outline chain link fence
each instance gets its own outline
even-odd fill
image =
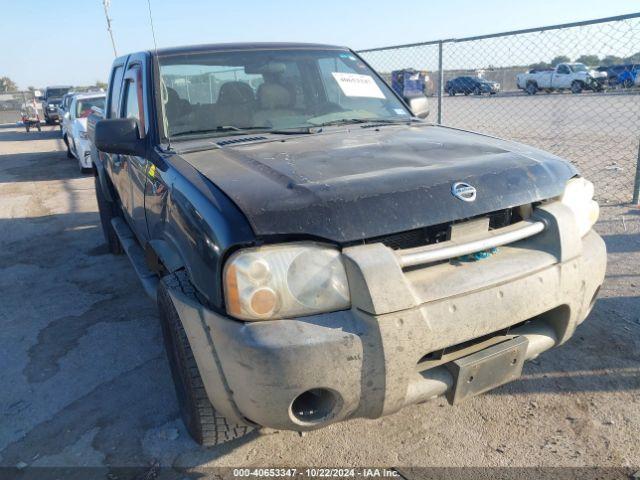
[[[358,52],[391,84],[392,73],[408,69],[428,72],[423,92],[431,98],[430,120],[442,124],[489,134],[529,144],[549,151],[567,159],[576,165],[584,176],[594,182],[598,199],[603,203],[637,202],[640,188],[640,53],[640,13],[604,19],[460,39],[450,39],[407,45],[371,49]]]

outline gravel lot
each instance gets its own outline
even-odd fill
[[[406,467],[425,466],[609,466],[640,470],[640,209],[626,206],[604,207],[598,229],[604,237],[610,253],[607,279],[593,313],[568,344],[526,365],[522,380],[453,408],[442,399],[410,407],[380,420],[355,420],[306,434],[265,431],[217,448],[203,449],[192,442],[181,424],[154,304],[147,298],[126,258],[107,255],[99,225],[92,178],[79,174],[76,161],[66,158],[58,130],[47,126],[42,133],[27,134],[14,128],[0,128],[0,453],[0,466],[106,466],[99,478],[127,478],[121,474],[108,476],[108,467],[137,465],[150,470],[146,478],[186,478],[173,469],[212,466],[395,466],[410,478],[421,476]],[[18,478],[42,478],[28,468],[17,473]],[[538,479],[538,473],[528,469],[523,475]],[[454,98],[450,102],[470,102],[479,100]],[[156,465],[171,467],[157,472]]]

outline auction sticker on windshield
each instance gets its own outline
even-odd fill
[[[349,97],[361,97],[378,98],[382,99],[387,98],[371,76],[358,74],[348,73],[332,72],[332,74],[344,94]]]

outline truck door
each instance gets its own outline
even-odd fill
[[[569,67],[564,64],[559,64],[554,75],[554,88],[559,88],[563,89],[570,88],[571,84],[571,71]]]
[[[126,203],[128,202],[129,194],[128,181],[126,177],[126,171],[122,161],[121,155],[101,152],[101,157],[108,172],[114,188],[120,200],[123,212],[126,216]],[[105,112],[105,118],[120,118],[122,82],[124,77],[125,59],[123,61],[114,65],[111,74]]]
[[[145,211],[144,198],[146,183],[148,163],[147,158],[131,155],[122,155],[122,163],[126,165],[129,194],[126,209],[133,229],[143,246],[148,238]],[[122,114],[123,118],[134,118],[138,124],[140,138],[145,138],[147,121],[144,106],[143,71],[142,64],[137,62],[130,62],[125,73],[123,87],[123,97]]]

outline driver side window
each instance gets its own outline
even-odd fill
[[[561,74],[569,74],[570,72],[570,71],[567,65],[562,65],[558,67],[558,73]]]

